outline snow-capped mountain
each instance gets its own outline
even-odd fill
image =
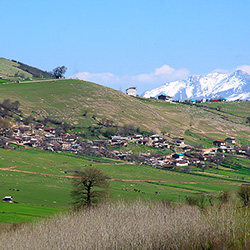
[[[173,100],[199,99],[208,98],[208,99],[222,97],[226,98],[231,101],[239,99],[244,100],[250,99],[250,75],[243,71],[237,70],[231,74],[213,73],[201,76],[202,75],[192,76],[184,80],[169,82],[162,86],[145,92],[143,95],[145,98],[156,97],[162,94],[173,96]]]

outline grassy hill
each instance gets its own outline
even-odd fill
[[[74,126],[81,128],[91,126],[96,126],[101,119],[108,119],[119,125],[132,124],[144,130],[176,136],[181,135],[185,136],[188,142],[195,144],[206,143],[208,147],[214,139],[224,139],[228,136],[234,136],[241,142],[245,144],[249,144],[250,134],[250,126],[246,122],[248,116],[249,118],[250,102],[226,103],[199,105],[190,105],[179,103],[168,103],[156,100],[137,98],[132,97],[118,91],[96,84],[84,81],[69,79],[57,80],[35,82],[11,83],[13,84],[0,85],[0,101],[9,98],[13,101],[18,100],[21,104],[21,109],[26,116],[32,114],[35,118],[48,117],[60,121],[65,121]],[[220,104],[220,108],[216,107]]]
[[[44,71],[17,61],[13,60],[9,60],[4,58],[0,58],[0,75],[1,77],[10,79],[15,77],[28,78],[54,78],[53,74]]]

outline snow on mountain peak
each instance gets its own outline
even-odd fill
[[[172,96],[174,100],[197,99],[210,98],[223,97],[231,100],[244,99],[242,100],[250,99],[250,75],[247,73],[239,69],[232,73],[233,74],[228,74],[216,72],[201,76],[202,75],[196,75],[188,77],[184,80],[169,82],[157,88],[145,92],[143,96],[146,98],[156,97],[162,94],[166,94]]]

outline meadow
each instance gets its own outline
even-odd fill
[[[219,170],[213,167],[203,172],[193,166],[190,173],[158,169],[145,165],[138,165],[127,162],[102,158],[96,159],[89,157],[80,156],[73,154],[55,153],[32,148],[28,149],[21,148],[12,150],[0,149],[0,194],[3,198],[6,195],[12,195],[19,204],[8,204],[15,207],[16,214],[10,214],[2,213],[0,217],[0,221],[18,222],[23,221],[31,221],[20,214],[23,212],[23,205],[30,206],[30,217],[28,218],[33,218],[34,211],[39,207],[49,216],[53,210],[56,212],[71,208],[72,200],[70,193],[72,189],[71,182],[74,174],[73,171],[78,171],[91,166],[102,170],[110,181],[110,200],[115,201],[121,199],[129,201],[135,200],[139,198],[145,200],[168,200],[180,202],[185,202],[186,197],[199,194],[205,194],[207,201],[211,195],[216,199],[221,190],[227,190],[231,192],[236,192],[241,184],[250,182],[250,171],[248,163],[244,158],[238,160],[241,164],[241,169],[234,169],[227,167],[220,167]],[[0,208],[4,206],[2,202]],[[5,211],[4,207],[0,211]],[[24,213],[29,213],[29,209]]]

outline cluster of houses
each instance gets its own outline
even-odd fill
[[[217,160],[216,157],[217,153],[226,153],[245,154],[249,151],[249,147],[241,147],[236,142],[235,138],[229,137],[224,140],[217,140],[213,142],[214,147],[200,151],[200,153],[188,154],[193,148],[195,152],[195,150],[192,146],[185,144],[184,140],[185,138],[181,136],[167,139],[157,134],[150,136],[137,135],[139,134],[128,137],[113,136],[109,142],[113,146],[126,146],[127,144],[132,142],[137,144],[141,144],[157,148],[166,148],[181,152],[182,153],[174,153],[166,155],[158,154],[152,154],[148,153],[144,154],[141,154],[144,164],[148,164],[157,168],[162,168],[173,169],[179,167],[198,166],[196,165],[202,166],[206,160],[212,162]],[[126,159],[131,152],[124,153],[114,149],[113,153],[116,158],[122,159]]]
[[[190,165],[194,165],[200,163],[200,159],[196,158],[189,158],[185,157],[185,155],[181,153],[175,153],[170,155],[165,156],[159,155],[152,155],[152,156],[147,163],[146,161],[145,164],[149,164],[157,168],[160,168],[173,169],[176,167],[187,167]]]
[[[184,146],[192,147],[188,145],[185,145],[184,141],[184,137],[176,137],[167,139],[158,134],[155,134],[150,136],[146,136],[138,134],[137,134],[130,136],[126,137],[116,136],[112,136],[111,140],[109,141],[110,145],[115,146],[125,146],[129,143],[132,142],[138,144],[149,146],[157,148],[168,148],[168,149],[175,145],[175,146],[186,147]]]
[[[200,166],[205,164],[204,161],[217,162],[217,153],[229,153],[245,155],[249,155],[250,149],[248,146],[242,147],[238,144],[236,142],[235,138],[230,137],[225,139],[225,141],[221,140],[217,140],[213,142],[214,147],[207,149],[205,149],[200,152],[195,152],[191,154],[186,152],[191,151],[192,147],[188,145],[182,144],[183,153],[176,153],[169,155],[165,156],[161,155],[152,155],[148,162],[153,166],[160,168],[165,168],[172,169],[177,167]],[[221,157],[224,158],[224,154],[221,154]],[[186,157],[187,154],[190,157]],[[191,157],[195,155],[197,157]]]
[[[233,153],[247,155],[249,152],[249,146],[242,147],[238,144],[236,142],[235,138],[231,137],[227,138],[226,137],[225,141],[221,140],[214,141],[213,144],[217,147],[219,152],[226,153]]]
[[[72,134],[64,133],[56,134],[56,129],[50,126],[46,127],[41,123],[39,123],[34,126],[32,125],[17,125],[14,130],[11,142],[12,142],[18,145],[35,147],[53,151],[58,150],[76,152],[80,145],[77,142],[77,136]]]

